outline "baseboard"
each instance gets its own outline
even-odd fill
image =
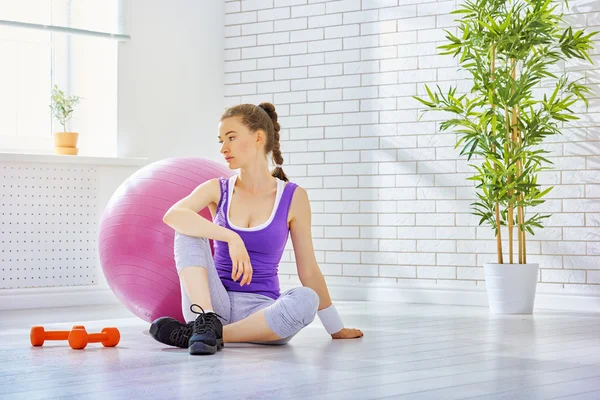
[[[560,294],[554,293],[536,293],[535,308],[538,309],[548,309],[572,311],[585,312],[600,312],[600,296],[586,295]]]
[[[118,300],[109,288],[94,286],[77,286],[75,287],[57,287],[41,288],[19,289],[6,289],[0,290],[0,311],[11,310],[83,306],[119,304]]]
[[[327,284],[329,292],[333,300],[413,303],[472,306],[488,307],[488,298],[485,290],[474,290],[451,288],[410,287],[390,286],[348,285],[335,285]],[[535,309],[547,309],[583,312],[600,312],[600,296],[537,292],[535,302]],[[281,285],[283,291],[298,285]]]
[[[333,300],[348,301],[365,301],[455,305],[488,307],[486,290],[473,290],[453,288],[413,287],[361,285],[343,285],[327,284],[328,290]],[[71,287],[16,289],[0,290],[0,310],[13,310],[26,309],[120,304],[115,296],[109,288],[93,286],[82,286],[80,287]],[[583,312],[600,312],[600,296],[537,292],[535,303],[535,309],[550,309]],[[280,286],[282,291],[299,286],[296,284],[286,284]]]

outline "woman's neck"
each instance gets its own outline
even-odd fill
[[[276,185],[276,178],[273,177],[267,167],[263,165],[253,168],[248,168],[240,169],[240,173],[236,185],[237,187],[241,187],[243,190],[252,194],[266,192],[264,191],[272,190]]]

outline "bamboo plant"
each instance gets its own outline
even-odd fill
[[[508,235],[508,263],[514,263],[514,228],[517,228],[517,251],[519,264],[527,264],[526,233],[534,234],[534,228],[542,228],[543,220],[551,215],[536,214],[529,216],[525,209],[545,203],[543,198],[553,187],[542,189],[538,181],[538,173],[549,168],[551,161],[544,156],[549,152],[540,148],[546,137],[561,134],[562,125],[578,118],[570,107],[580,100],[589,105],[586,96],[591,90],[579,79],[571,80],[567,73],[557,76],[552,72],[558,70],[565,60],[576,58],[593,64],[588,53],[593,46],[591,38],[599,32],[588,33],[565,26],[559,3],[548,0],[474,0],[465,2],[451,14],[459,14],[459,38],[445,29],[449,43],[438,47],[443,55],[458,57],[461,68],[471,73],[472,85],[470,92],[457,95],[457,87],[450,87],[446,93],[438,86],[435,92],[425,85],[428,98],[413,97],[427,107],[424,111],[440,110],[450,113],[451,117],[440,124],[440,131],[452,129],[459,136],[455,148],[462,147],[460,154],[467,156],[467,160],[480,160],[480,164],[469,164],[477,171],[467,179],[475,181],[476,202],[472,203],[473,214],[480,217],[479,224],[488,223],[494,231],[497,244],[497,263],[504,264],[501,228],[506,226]],[[548,85],[548,93],[540,95]]]

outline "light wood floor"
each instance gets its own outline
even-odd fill
[[[165,348],[147,334],[148,325],[122,309],[117,307],[62,310],[44,310],[0,313],[0,398],[13,399],[72,398],[83,399],[301,399],[364,399],[387,398],[410,399],[600,399],[600,315],[551,311],[537,312],[532,316],[493,316],[486,308],[356,302],[335,302],[347,326],[360,328],[365,334],[364,338],[353,340],[331,340],[317,320],[295,337],[289,345],[276,347],[244,344],[229,344],[214,356],[190,356],[185,349]],[[83,350],[71,350],[65,342],[50,342],[39,348],[30,347],[29,327],[42,323],[49,329],[70,329],[73,324],[84,324],[89,331],[97,331],[106,326],[116,326],[121,330],[122,340],[117,348],[103,348],[96,343]]]

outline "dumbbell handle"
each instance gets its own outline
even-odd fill
[[[90,333],[92,334],[88,334],[88,343],[101,342],[107,339],[107,334],[105,333]]]
[[[49,331],[45,332],[45,340],[66,340],[71,332],[72,331]]]

